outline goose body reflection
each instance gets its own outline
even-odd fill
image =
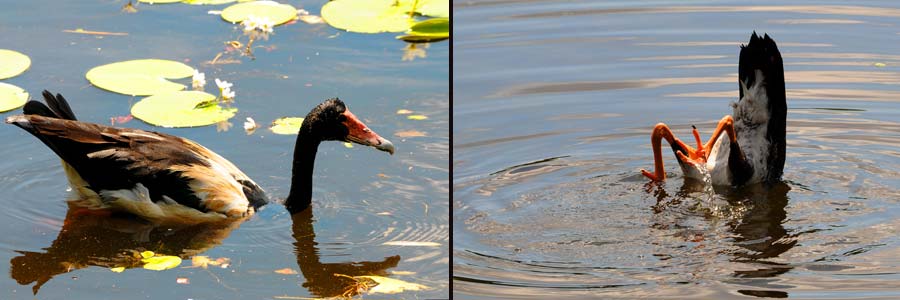
[[[139,268],[143,265],[139,253],[148,250],[161,254],[177,256],[185,260],[190,259],[220,245],[241,222],[228,222],[206,223],[177,226],[162,226],[127,213],[85,214],[81,208],[70,204],[70,208],[55,240],[42,251],[17,251],[20,255],[11,259],[10,276],[21,285],[32,285],[32,291],[36,295],[42,286],[56,276],[92,266],[106,268]],[[292,215],[295,259],[305,281],[301,285],[312,294],[322,297],[332,297],[356,294],[355,281],[347,277],[334,275],[339,274],[349,276],[369,275],[388,276],[388,269],[396,267],[400,260],[400,255],[389,256],[380,261],[355,261],[322,263],[320,250],[315,239],[313,208]]]

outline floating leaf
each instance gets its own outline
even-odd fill
[[[288,268],[282,268],[284,269],[279,269],[274,271],[275,273],[285,275],[291,275],[298,274],[298,272],[292,269]]]
[[[121,10],[122,12],[127,13],[137,13],[138,11],[133,5],[131,0],[129,0],[129,2],[124,5]]]
[[[428,118],[427,116],[421,115],[410,115],[406,117],[411,120],[424,120]]]
[[[236,114],[237,108],[224,108],[218,105],[197,109],[196,104],[216,99],[214,95],[198,91],[176,91],[158,94],[145,98],[134,105],[131,110],[133,116],[153,125],[168,127],[189,127],[210,125],[227,120]]]
[[[229,6],[222,11],[221,17],[225,20],[234,23],[238,23],[243,21],[250,16],[265,17],[272,21],[277,25],[283,24],[289,22],[297,17],[297,9],[290,5],[278,3],[273,1],[254,1],[241,3]]]
[[[406,35],[399,36],[396,38],[409,42],[415,43],[434,42],[444,40],[450,38],[450,23],[448,18],[435,18],[415,23],[408,31]]]
[[[343,143],[346,148],[353,148],[353,144],[349,142],[345,142]]]
[[[402,32],[408,30],[412,22],[408,14],[409,8],[399,4],[394,0],[335,0],[327,3],[323,6],[320,13],[323,19],[331,26],[349,31],[364,33],[397,32]]]
[[[385,242],[381,245],[400,246],[406,246],[427,247],[437,247],[442,245],[440,243],[430,242],[426,242],[404,241],[391,241],[389,242]]]
[[[0,82],[0,112],[4,112],[18,108],[22,106],[27,102],[29,95],[25,90],[19,87],[13,85]]]
[[[120,116],[110,117],[111,125],[111,126],[115,126],[117,124],[123,124],[128,122],[132,120],[133,116],[129,114],[129,115],[124,116]]]
[[[378,285],[369,289],[367,294],[374,294],[378,293],[387,294],[394,294],[406,291],[419,291],[428,289],[428,287],[423,285],[408,282],[396,279],[378,276],[355,276],[354,279],[368,279],[378,283]]]
[[[873,65],[876,67],[886,67],[886,64],[884,63],[878,62]]]
[[[144,251],[140,253],[140,256],[145,259],[148,258],[152,257],[156,254],[152,251]]]
[[[110,271],[114,272],[119,273],[123,272],[125,269],[125,267],[113,267],[115,268],[110,268]]]
[[[450,5],[449,0],[418,0],[417,4],[415,0],[399,0],[401,5],[407,6],[411,9],[414,4],[416,5],[415,11],[423,15],[435,17],[446,18],[450,17]]]
[[[138,0],[138,2],[141,2],[151,4],[156,4],[175,3],[183,1],[181,0]]]
[[[278,134],[289,135],[297,134],[302,124],[304,118],[296,117],[285,117],[274,120],[271,125],[269,129],[274,133]]]
[[[409,114],[413,113],[413,111],[405,109],[401,109],[397,111],[396,114],[405,115],[405,114]]]
[[[426,135],[425,133],[420,131],[414,130],[409,130],[405,131],[399,131],[394,133],[394,135],[400,137],[404,138],[413,137],[425,137]]]
[[[193,256],[191,260],[193,267],[199,267],[207,269],[209,265],[216,266],[220,266],[223,268],[227,268],[230,262],[230,258],[222,257],[215,259],[217,260],[212,260],[207,256],[203,256],[197,255],[199,256]]]
[[[211,261],[209,257],[208,256],[204,256],[196,255],[198,256],[194,256],[191,258],[192,266],[195,267],[200,267],[206,269],[210,263]]]
[[[183,0],[183,3],[194,5],[215,5],[226,4],[238,1],[236,0]]]
[[[156,59],[140,59],[107,64],[93,68],[86,73],[86,78],[94,85],[103,89],[123,94],[135,96],[143,96],[172,91],[179,91],[185,89],[184,85],[172,82],[166,79],[178,79],[192,76],[194,69],[180,62]]]
[[[142,259],[145,264],[143,268],[151,270],[160,271],[170,269],[177,267],[181,264],[182,260],[180,257],[174,256],[156,256]]]
[[[19,52],[5,49],[0,49],[0,79],[4,79],[16,76],[27,70],[31,66],[31,61],[29,57]]]

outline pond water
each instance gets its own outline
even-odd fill
[[[136,119],[120,125],[178,135],[197,141],[233,162],[267,191],[271,199],[284,199],[289,189],[294,136],[274,134],[265,128],[274,118],[304,115],[326,98],[339,97],[371,128],[394,143],[398,152],[392,156],[360,145],[349,149],[339,142],[322,143],[316,164],[313,210],[292,216],[279,204],[269,205],[245,222],[230,226],[154,227],[135,219],[74,214],[67,209],[67,182],[57,156],[27,132],[10,125],[0,127],[0,138],[6,146],[0,149],[0,187],[4,208],[0,214],[0,269],[7,271],[0,278],[1,299],[260,299],[339,296],[352,287],[353,281],[333,275],[379,275],[428,286],[428,290],[391,295],[400,298],[449,298],[449,42],[435,43],[425,49],[427,56],[403,61],[406,43],[394,39],[395,34],[351,34],[324,24],[312,25],[301,22],[277,27],[269,40],[256,42],[255,60],[228,53],[215,64],[208,63],[226,48],[224,42],[242,37],[241,29],[206,12],[226,6],[158,5],[138,4],[136,14],[120,11],[127,1],[7,1],[0,13],[1,48],[12,49],[29,55],[33,66],[22,75],[2,81],[19,86],[38,98],[43,88],[64,94],[81,120],[109,125],[111,117],[128,116],[131,105],[140,99],[105,91],[90,85],[83,74],[94,66],[131,59],[156,58],[181,61],[207,74],[207,91],[214,90],[214,77],[233,82],[238,112],[229,131],[217,131],[217,126],[177,129],[153,127]],[[134,252],[146,250],[186,258],[180,268],[157,272],[136,267],[117,274],[109,269],[124,264]],[[188,268],[194,256],[231,259],[227,267]],[[325,1],[281,1],[317,14]],[[241,127],[247,116],[264,126],[249,136]],[[62,32],[77,29],[124,33],[128,35],[92,35]],[[395,112],[403,108],[429,117],[425,120],[412,120]],[[428,246],[396,246],[391,241],[428,242]],[[409,136],[409,131],[418,131],[425,136]],[[178,81],[190,85],[190,78]],[[1,116],[20,113],[20,109]]]
[[[805,2],[786,6],[777,1],[749,4],[745,1],[454,1],[453,212],[453,294],[460,299],[552,297],[657,298],[900,298],[900,147],[900,8],[890,1],[856,1],[846,5],[815,5]],[[684,181],[669,150],[664,151],[670,178],[663,186],[650,186],[638,170],[653,167],[649,133],[656,122],[667,122],[681,139],[692,141],[689,127],[696,124],[705,138],[723,115],[732,113],[729,103],[737,99],[737,66],[740,43],[747,43],[752,31],[772,35],[784,57],[788,107],[785,183],[770,187],[710,190]]]

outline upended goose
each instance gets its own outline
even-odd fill
[[[699,168],[704,165],[710,176],[713,185],[737,186],[756,183],[774,183],[781,179],[785,161],[786,103],[783,62],[775,42],[766,34],[761,38],[754,31],[747,46],[741,46],[739,62],[739,100],[731,104],[734,116],[727,115],[720,120],[710,140],[703,144],[696,128],[692,129],[697,145],[696,149],[674,137],[672,131],[663,123],[657,124],[650,135],[654,154],[655,172],[651,173],[642,169],[641,173],[653,181],[664,181],[666,177],[660,145],[663,138],[669,143],[686,178],[703,179],[703,174]]]
[[[62,159],[62,164],[75,195],[69,203],[89,209],[104,209],[131,213],[156,223],[191,224],[242,219],[269,202],[263,190],[252,180],[226,159],[193,141],[172,135],[136,129],[112,127],[78,121],[66,100],[61,95],[43,91],[46,104],[32,100],[25,104],[24,115],[9,116],[6,120],[36,136]],[[352,142],[394,154],[394,145],[371,130],[354,115],[340,99],[328,99],[315,107],[304,119],[295,144],[291,186],[285,205],[291,213],[302,211],[311,204],[314,161],[319,143],[330,140]]]

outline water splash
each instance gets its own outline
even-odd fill
[[[714,216],[720,216],[723,214],[722,207],[716,197],[715,191],[713,186],[712,181],[711,175],[708,169],[706,164],[696,164],[696,168],[702,176],[702,183],[703,185],[702,190],[700,193],[700,199],[702,204],[710,210],[710,214]]]

